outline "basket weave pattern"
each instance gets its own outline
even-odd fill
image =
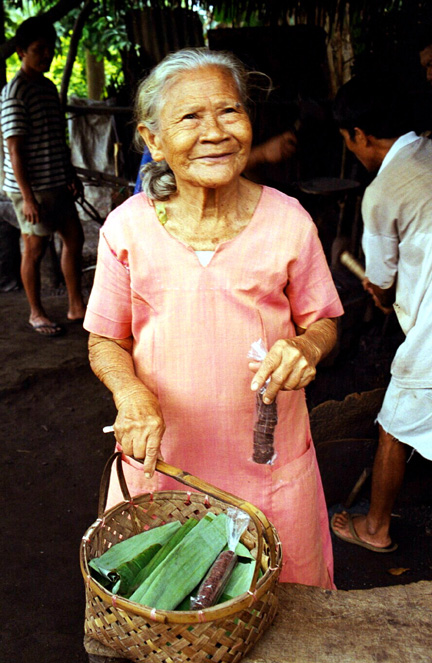
[[[239,661],[261,636],[276,614],[277,604],[275,589],[280,570],[281,548],[275,530],[260,526],[256,514],[262,513],[252,506],[254,517],[242,538],[242,543],[248,547],[255,558],[261,553],[259,566],[263,574],[249,592],[222,604],[200,611],[165,611],[152,609],[113,595],[91,578],[88,563],[93,558],[99,556],[114,544],[142,531],[175,520],[184,523],[190,516],[200,520],[210,511],[216,514],[223,512],[231,505],[239,506],[239,500],[220,491],[224,496],[224,501],[200,493],[181,491],[163,491],[152,494],[145,494],[123,503],[106,512],[89,529],[83,538],[80,554],[81,568],[85,583],[86,597],[85,634],[116,650],[119,656],[141,663],[182,663],[208,661],[231,663]],[[244,510],[247,503],[241,502]]]

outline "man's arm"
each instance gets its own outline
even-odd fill
[[[264,163],[278,163],[290,158],[295,154],[297,147],[297,139],[295,135],[291,130],[275,136],[274,136],[263,143],[259,145],[252,147],[247,165],[247,169],[254,168],[257,164]]]
[[[25,154],[25,145],[26,137],[22,135],[7,137],[7,147],[10,157],[12,168],[24,202],[23,207],[23,212],[25,217],[30,223],[35,224],[39,222],[39,206],[35,198],[28,175]]]
[[[369,278],[365,278],[362,282],[363,288],[372,295],[375,305],[386,314],[390,314],[393,310],[393,304],[396,298],[396,280],[389,288],[383,289],[376,285],[370,282]]]
[[[364,228],[362,242],[363,251],[366,259],[366,278],[362,280],[363,288],[372,295],[375,305],[387,314],[393,311],[392,306],[396,298],[396,289],[399,258],[399,238],[397,224],[400,212],[398,199],[391,197],[391,193],[385,188],[379,186],[379,182],[374,188],[373,183],[365,191],[362,203],[362,214],[364,222]],[[382,286],[375,285],[380,282]]]

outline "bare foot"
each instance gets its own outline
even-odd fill
[[[67,319],[71,321],[82,321],[84,318],[86,311],[86,307],[83,303],[82,305],[70,307],[67,314]]]
[[[366,515],[357,515],[352,518],[352,524],[358,537],[364,542],[372,545],[378,548],[387,548],[392,543],[388,533],[389,532],[381,531],[374,533],[370,531],[370,525],[368,528],[368,520]],[[350,530],[347,511],[337,514],[332,521],[332,526],[334,531],[349,539],[353,538]]]

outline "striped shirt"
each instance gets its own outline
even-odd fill
[[[13,170],[7,146],[7,138],[17,136],[25,136],[25,154],[27,171],[32,189],[38,191],[52,188],[66,184],[72,180],[72,172],[69,153],[65,140],[65,124],[56,87],[49,79],[42,77],[36,81],[30,80],[20,71],[2,90],[1,99],[1,127],[3,135],[5,160],[4,165],[4,180],[3,189],[8,192],[20,192]]]

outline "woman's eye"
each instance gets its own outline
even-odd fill
[[[189,114],[185,114],[182,118],[184,120],[196,119],[196,114],[194,113],[187,113]]]
[[[224,109],[224,113],[236,113],[237,111],[237,109],[233,107],[228,107]]]

